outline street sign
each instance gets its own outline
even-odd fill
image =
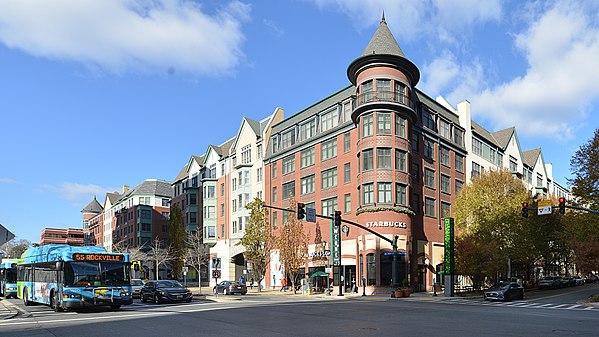
[[[182,271],[185,276],[188,272],[188,267],[186,266],[182,268]]]
[[[346,234],[347,237],[349,234],[350,229],[349,226],[345,225],[343,225],[342,228],[342,232]]]
[[[306,208],[306,221],[309,222],[316,222],[316,210],[313,208]]]
[[[219,270],[213,270],[212,273],[213,278],[217,279],[221,277],[221,271]]]
[[[212,268],[215,269],[220,269],[221,267],[221,258],[215,257],[216,258],[212,258]]]
[[[539,200],[538,203],[537,214],[540,215],[548,215],[552,213],[552,209],[551,200]]]

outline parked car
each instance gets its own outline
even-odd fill
[[[595,283],[599,282],[599,277],[593,274],[589,274],[586,278],[585,282],[588,283]]]
[[[513,299],[518,299],[522,300],[524,296],[524,290],[523,286],[517,283],[513,282],[504,282],[495,285],[488,289],[484,291],[484,300],[488,300],[509,301]]]
[[[579,286],[584,284],[584,281],[581,276],[576,276],[574,277],[573,277],[576,286]]]
[[[568,277],[564,279],[568,280],[567,281],[567,286],[569,287],[573,287],[577,285],[577,283],[575,277]]]
[[[213,293],[215,294],[219,293],[226,294],[233,294],[238,293],[242,295],[248,294],[247,293],[247,287],[246,285],[236,281],[222,281],[216,285],[213,289]]]
[[[142,302],[150,301],[155,303],[168,302],[191,302],[193,297],[192,292],[175,280],[153,280],[145,283],[140,292],[140,298]]]
[[[144,282],[140,279],[133,279],[131,280],[132,292],[132,296],[133,298],[137,298],[140,297],[140,292],[144,285]]]
[[[557,276],[547,276],[549,277],[545,277],[539,281],[538,286],[539,289],[545,289],[560,288],[562,284],[562,280],[561,277]]]

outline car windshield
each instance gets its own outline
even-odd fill
[[[156,285],[156,288],[184,288],[178,281],[170,280],[166,281],[158,281]]]
[[[504,289],[509,288],[510,284],[511,283],[504,282],[500,282],[495,284],[490,288],[497,289]]]
[[[142,286],[145,284],[140,280],[132,280],[131,285],[138,286]]]

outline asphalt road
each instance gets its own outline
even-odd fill
[[[240,300],[224,302],[196,301],[189,304],[143,304],[138,301],[118,312],[103,310],[80,312],[55,313],[45,306],[23,307],[18,300],[8,300],[26,312],[12,319],[0,321],[0,337],[25,336],[155,336],[166,337],[185,336],[413,336],[420,335],[473,336],[597,336],[599,329],[599,309],[591,307],[573,307],[564,303],[555,307],[528,306],[529,302],[492,303],[481,301],[465,301],[458,299],[415,297],[404,299],[393,299],[378,297],[369,297],[314,299],[303,297],[277,296],[248,296]],[[550,299],[556,304],[560,298],[569,301],[568,296],[582,296],[584,287],[539,292],[544,296],[559,295]],[[535,301],[545,300],[538,296]]]

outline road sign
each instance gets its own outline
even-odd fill
[[[212,258],[212,268],[215,269],[220,269],[221,267],[221,258],[215,257],[216,258]]]
[[[219,270],[213,270],[212,273],[213,278],[217,279],[221,277],[221,271]]]
[[[551,200],[539,200],[538,203],[537,214],[540,215],[548,215],[552,213],[552,209]]]
[[[316,222],[316,210],[313,208],[306,208],[306,221],[309,222]]]
[[[0,245],[1,245],[11,240],[16,236],[1,224],[0,225]]]

